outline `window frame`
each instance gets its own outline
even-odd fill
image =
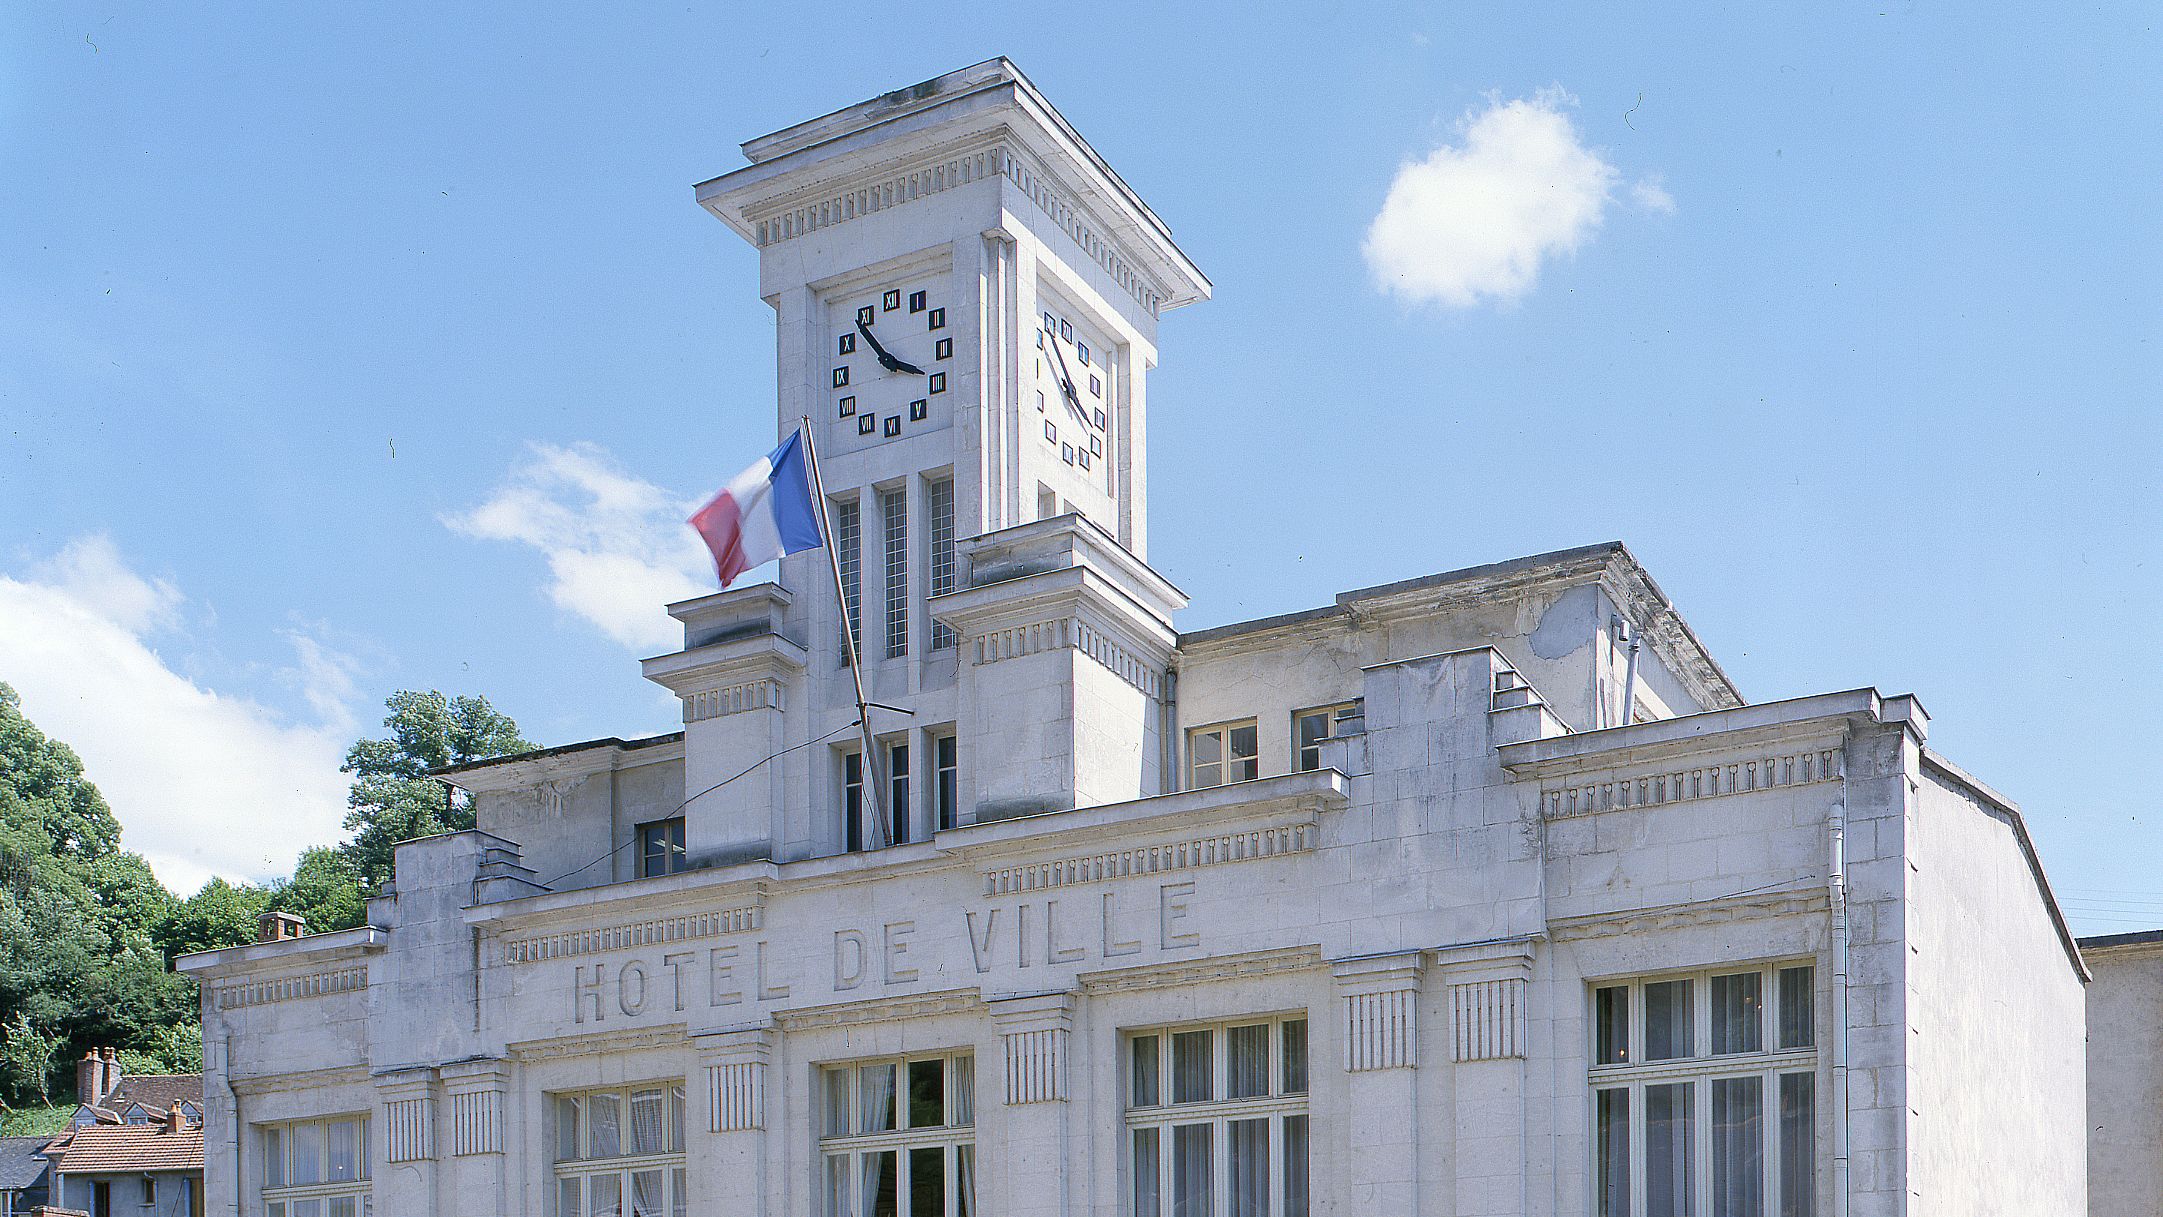
[[[255,1142],[262,1157],[257,1172],[257,1199],[267,1217],[288,1217],[297,1205],[315,1201],[318,1213],[328,1213],[334,1200],[355,1200],[354,1211],[361,1217],[372,1215],[372,1121],[366,1112],[350,1112],[255,1125]],[[320,1130],[321,1175],[331,1174],[332,1128],[345,1123],[356,1126],[356,1175],[349,1179],[333,1180],[325,1178],[305,1183],[294,1183],[295,1132],[306,1127]]]
[[[930,751],[932,759],[932,828],[934,832],[959,827],[959,755],[958,734],[951,730],[932,733],[930,740]]]
[[[1336,727],[1353,716],[1352,712],[1362,707],[1361,698],[1346,701],[1294,709],[1290,716],[1290,747],[1291,773],[1320,770],[1320,742],[1338,737]],[[1315,755],[1315,764],[1305,764],[1305,755],[1310,746],[1301,744],[1301,721],[1321,715],[1326,732],[1311,745]]]
[[[949,475],[927,479],[925,494],[927,519],[926,598],[950,594],[958,590],[957,513],[954,479]],[[934,619],[931,625],[929,648],[933,652],[958,647],[959,636],[952,627]]]
[[[689,868],[685,843],[686,817],[678,815],[636,825],[639,848],[639,878],[649,878],[681,873]],[[668,834],[660,842],[662,865],[660,869],[654,869],[656,832]]]
[[[1816,958],[1789,958],[1586,981],[1587,1141],[1587,1212],[1597,1217],[1631,1217],[1648,1212],[1648,1087],[1686,1087],[1690,1139],[1685,1150],[1689,1183],[1688,1212],[1710,1212],[1715,1206],[1715,1088],[1722,1082],[1754,1080],[1758,1088],[1758,1192],[1765,1217],[1784,1217],[1782,1188],[1787,1161],[1783,1115],[1784,1078],[1807,1076],[1809,1167],[1801,1212],[1810,1215],[1824,1192],[1822,1136],[1829,1099],[1818,1007],[1820,967]],[[1754,1050],[1714,1053],[1714,979],[1746,975],[1758,977],[1757,1046]],[[1689,981],[1690,1054],[1678,1057],[1647,1060],[1646,987]],[[1619,1208],[1603,1204],[1602,1110],[1606,1095],[1623,1094],[1625,1203]],[[1789,996],[1783,974],[1808,969],[1806,1043],[1783,1047]],[[1611,1044],[1602,993],[1626,990],[1621,1061],[1602,1062],[1603,1048]]]
[[[545,1210],[553,1217],[585,1217],[592,1207],[588,1198],[591,1180],[612,1176],[618,1180],[619,1212],[630,1212],[634,1174],[658,1171],[662,1177],[661,1217],[689,1211],[687,1145],[691,1134],[688,1125],[688,1089],[682,1077],[672,1077],[625,1084],[545,1092],[545,1135],[550,1148],[549,1192]],[[617,1102],[619,1153],[606,1156],[591,1156],[592,1123],[582,1106],[577,1133],[581,1157],[561,1158],[562,1103],[571,1099],[584,1103],[603,1096],[613,1097]],[[662,1093],[664,1141],[673,1140],[672,1147],[657,1152],[629,1153],[634,1096],[655,1091]],[[562,1208],[565,1182],[578,1179],[580,1212],[566,1215]]]
[[[1232,1124],[1265,1121],[1268,1190],[1262,1211],[1275,1217],[1304,1217],[1312,1211],[1314,1153],[1312,1107],[1314,1043],[1311,1012],[1295,1010],[1201,1021],[1183,1021],[1120,1030],[1118,1066],[1122,1123],[1120,1202],[1118,1211],[1128,1217],[1169,1217],[1179,1202],[1174,1190],[1176,1130],[1209,1127],[1209,1217],[1232,1217]],[[1266,1087],[1261,1095],[1231,1097],[1232,1030],[1265,1026]],[[1200,1032],[1210,1034],[1210,1087],[1207,1099],[1175,1100],[1175,1037]],[[1292,1121],[1297,1120],[1306,1142],[1298,1173],[1305,1191],[1300,1208],[1287,1208],[1292,1163],[1285,1149]],[[1154,1212],[1145,1210],[1138,1195],[1142,1174],[1138,1142],[1142,1133],[1154,1132]],[[1143,1040],[1152,1040],[1155,1102],[1136,1102],[1137,1054]],[[1299,1063],[1300,1089],[1290,1089],[1286,1028],[1300,1027]]]
[[[849,746],[836,749],[836,775],[842,835],[841,848],[844,853],[865,852],[873,847],[866,831],[868,810],[866,788],[870,779],[861,746]]]
[[[889,659],[905,657],[909,652],[910,615],[909,572],[909,516],[906,486],[877,491],[882,531],[882,584],[884,608],[884,655]]]
[[[1249,717],[1188,728],[1185,736],[1187,789],[1196,790],[1256,779],[1259,775],[1259,722],[1257,718]],[[1195,740],[1205,737],[1216,738],[1219,746],[1219,760],[1210,763],[1222,774],[1217,781],[1201,781],[1200,762],[1196,759]],[[1253,751],[1243,756],[1233,752],[1232,742],[1234,733],[1242,728],[1252,730],[1255,734]],[[1239,777],[1231,777],[1234,767],[1242,761],[1251,772]]]
[[[896,1217],[982,1217],[981,1198],[975,1194],[978,1175],[976,1053],[968,1047],[947,1050],[818,1062],[812,1067],[813,1186],[815,1211],[825,1217],[869,1214],[861,1193],[866,1154],[893,1153]],[[908,1067],[929,1062],[940,1062],[945,1123],[913,1126],[909,1123]],[[937,1148],[942,1152],[943,1212],[930,1215],[911,1213],[912,1152]],[[892,1128],[866,1132],[855,1129],[864,1113],[863,1072],[883,1066],[893,1068]],[[829,1132],[832,1109],[831,1079],[846,1076],[846,1097],[841,1101],[849,1118],[848,1131]],[[845,1193],[838,1211],[831,1198],[834,1160],[845,1160]],[[955,1101],[967,1074],[967,1123],[955,1123]],[[959,1184],[963,1156],[969,1161],[970,1197],[964,1202]]]
[[[832,498],[828,535],[832,538],[841,590],[843,625],[841,665],[847,666],[852,652],[861,642],[862,560],[862,502],[856,495]]]

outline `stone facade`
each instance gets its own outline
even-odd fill
[[[561,747],[444,774],[475,797],[479,830],[406,843],[366,928],[189,957],[204,990],[211,1211],[259,1216],[291,1202],[294,1145],[365,1124],[365,1179],[311,1185],[399,1214],[670,1213],[882,1215],[1653,1213],[1676,1191],[1699,1213],[2083,1212],[2083,969],[2014,808],[1931,750],[1920,704],[1867,689],[1747,705],[1644,569],[1619,545],[1596,545],[1345,593],[1329,608],[1182,635],[1172,623],[1185,597],[1146,563],[1146,392],[1160,313],[1209,293],[1162,223],[1008,63],[994,60],[749,143],[749,166],[698,187],[699,202],[761,250],[761,292],[779,316],[780,432],[810,419],[856,610],[870,728],[861,729],[826,552],[785,559],[779,581],[673,605],[686,646],[643,667],[684,703],[680,734]],[[872,336],[920,372],[890,372],[870,356]]]
[[[2090,1211],[2097,1217],[2151,1217],[2163,1209],[2163,929],[2082,939],[2081,946],[2095,976],[2088,992],[2088,1162],[2092,1202]]]

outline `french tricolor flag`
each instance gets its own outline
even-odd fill
[[[746,571],[790,553],[817,548],[824,543],[808,475],[801,429],[766,456],[745,470],[688,520],[713,554],[721,587],[725,588]]]

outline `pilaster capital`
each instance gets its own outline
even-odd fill
[[[1340,992],[1347,995],[1418,990],[1426,964],[1426,952],[1410,951],[1352,957],[1331,961],[1331,968]]]
[[[1343,959],[1331,963],[1342,1000],[1343,1018],[1344,1067],[1349,1073],[1416,1067],[1418,996],[1425,963],[1424,952],[1414,951]]]
[[[1004,1095],[1007,1105],[1065,1101],[1068,1097],[1069,1046],[1075,997],[1072,991],[1058,991],[985,1000],[1001,1039],[1004,1056]]]
[[[435,1135],[435,1070],[430,1067],[413,1067],[388,1071],[373,1078],[384,1112],[384,1140],[386,1160],[394,1164],[430,1160],[436,1158]]]
[[[1432,955],[1439,974],[1447,983],[1460,984],[1486,980],[1530,980],[1538,940],[1531,935],[1434,948]]]
[[[773,1033],[771,1027],[757,1026],[693,1035],[692,1043],[705,1078],[709,1132],[719,1133],[760,1130],[765,1127],[767,1075],[771,1059]]]

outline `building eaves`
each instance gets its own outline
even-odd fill
[[[2153,947],[2163,950],[2163,929],[2152,929],[2085,937],[2077,939],[2079,948],[2084,952],[2103,951],[2126,948]]]
[[[112,1126],[98,1125],[79,1129],[51,1159],[53,1171],[60,1174],[119,1174],[203,1171],[204,1164],[204,1138],[201,1124],[194,1124],[172,1131],[160,1124]]]
[[[678,731],[665,734],[626,740],[620,737],[606,737],[432,769],[428,772],[430,777],[444,777],[499,766],[543,760],[590,750],[612,748],[626,753],[681,742],[684,732]]]

